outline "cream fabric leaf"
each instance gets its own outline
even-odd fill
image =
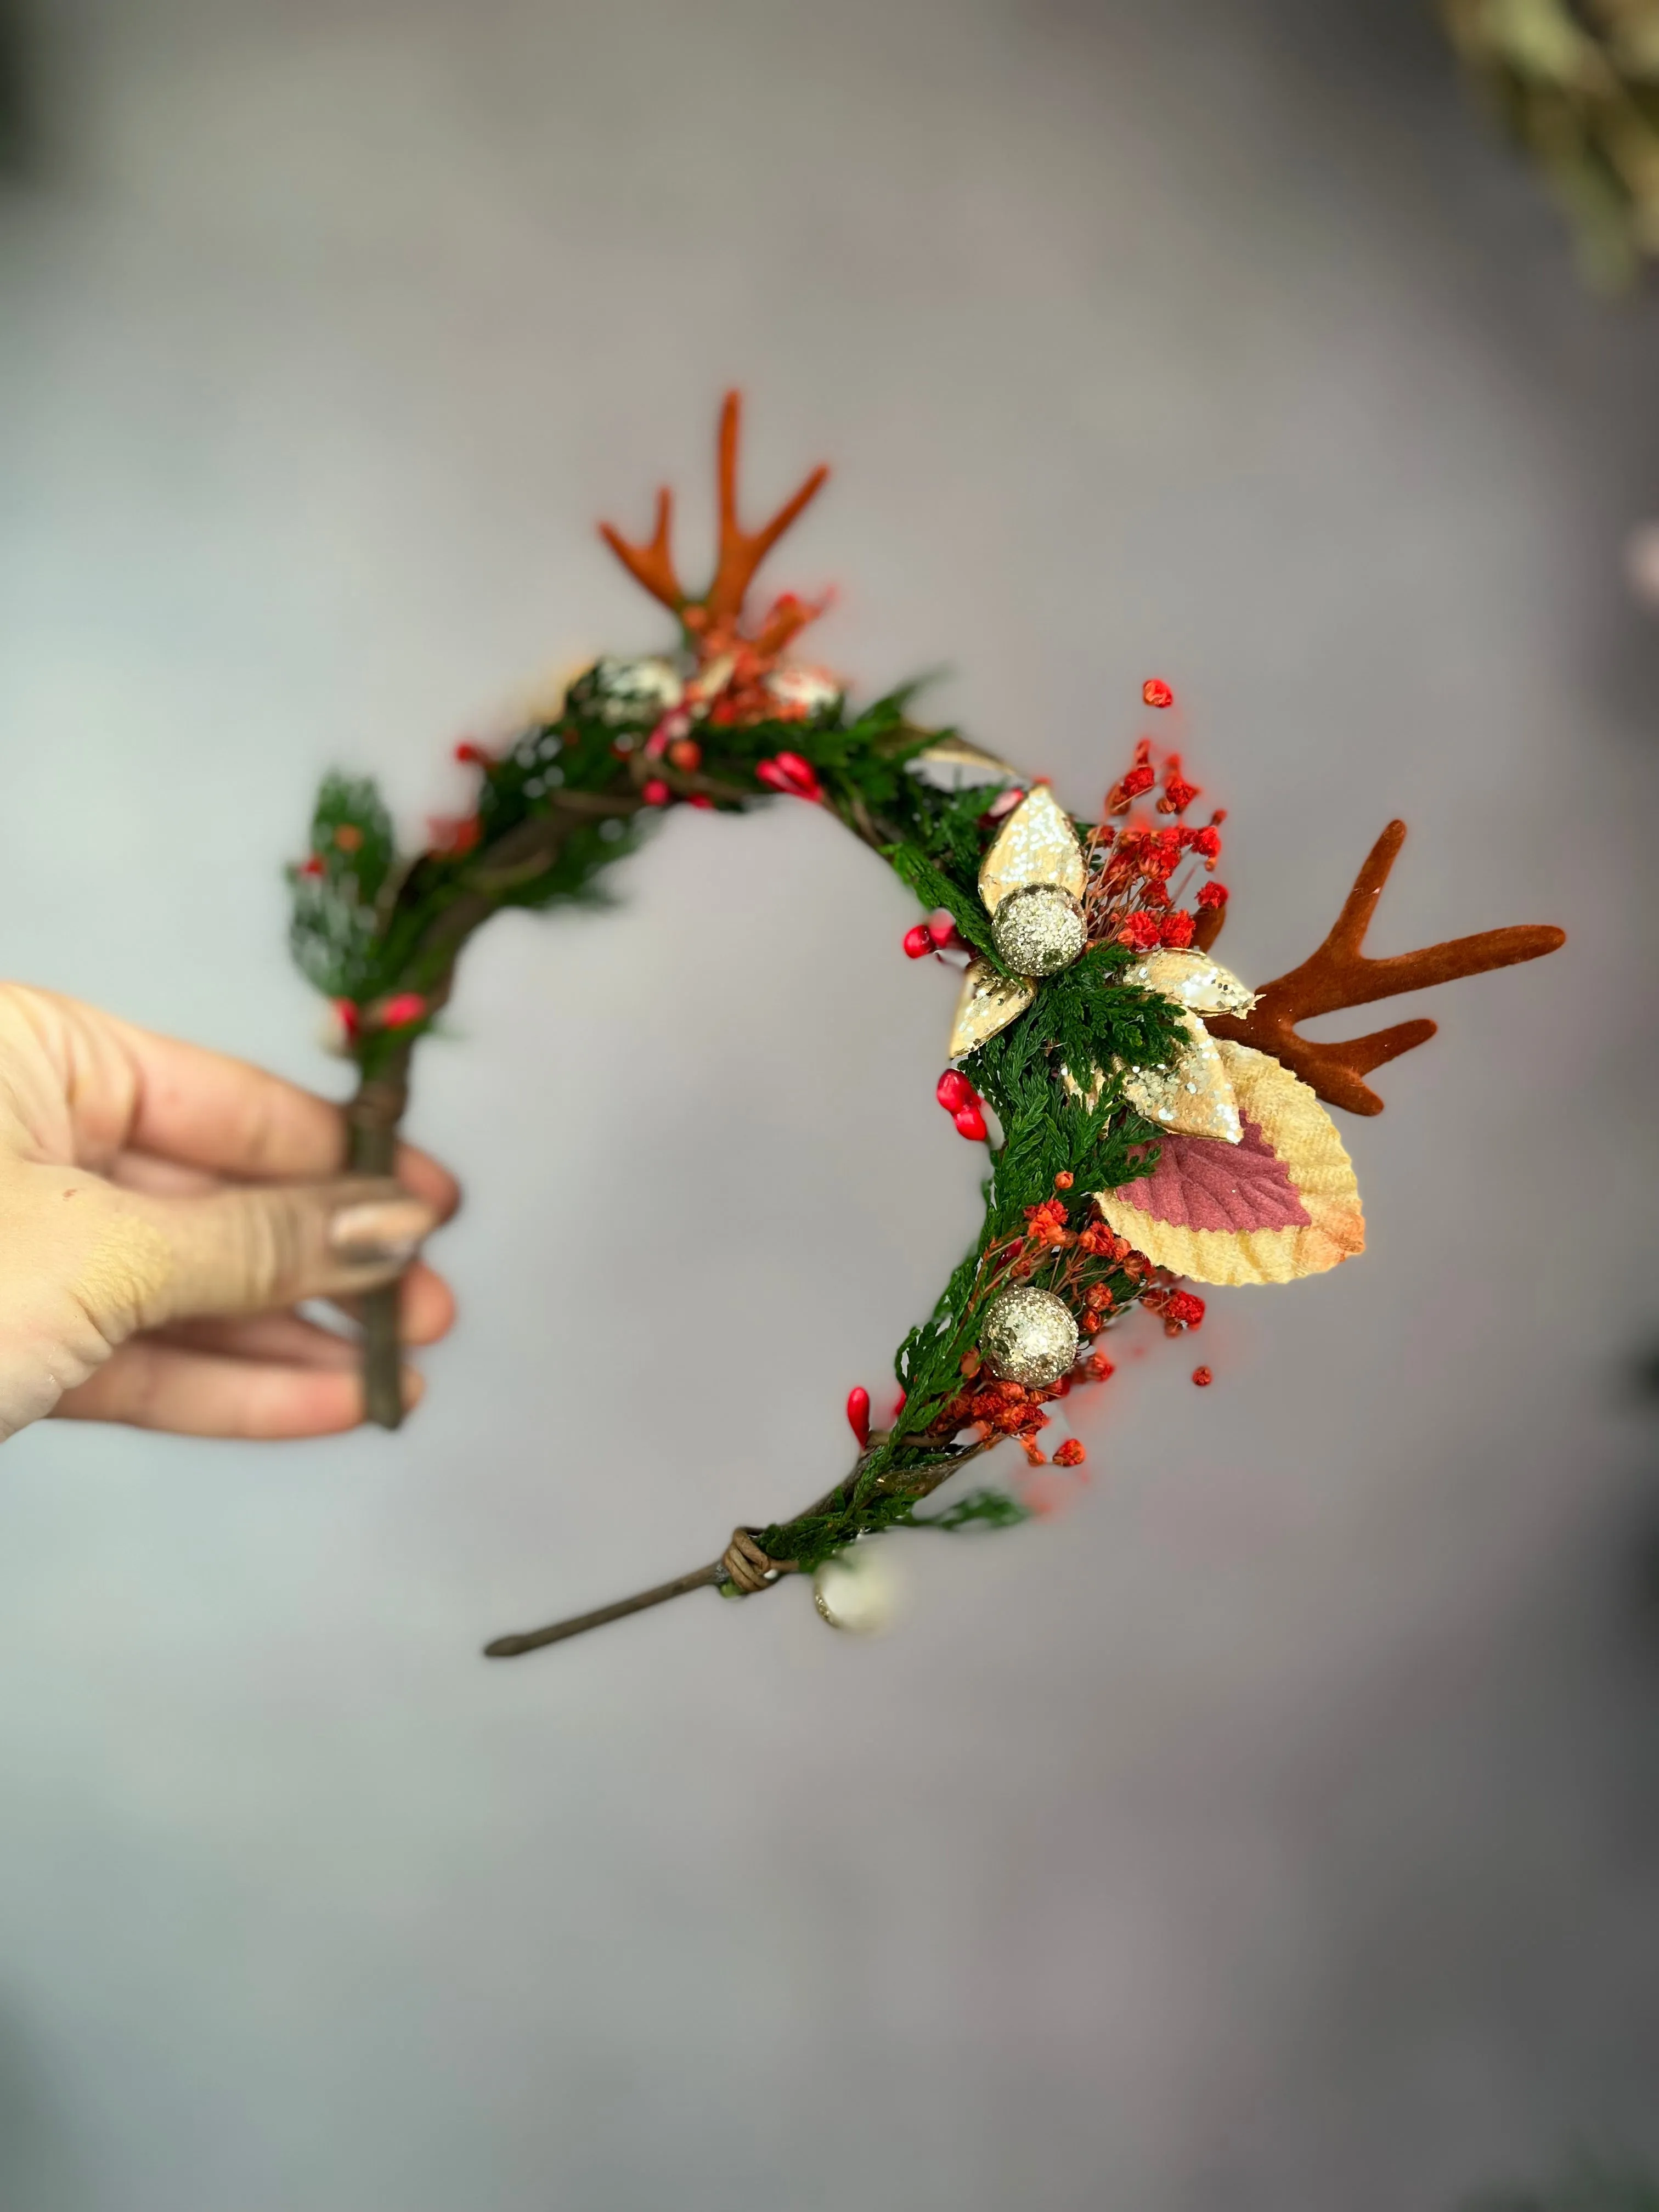
[[[1239,1110],[1243,1134],[1237,1148],[1224,1148],[1212,1139],[1173,1135],[1162,1141],[1158,1164],[1149,1176],[1097,1194],[1097,1206],[1108,1224],[1154,1263],[1200,1282],[1225,1285],[1285,1282],[1328,1270],[1364,1249],[1364,1222],[1356,1177],[1337,1130],[1311,1089],[1271,1056],[1225,1040],[1215,1042]]]

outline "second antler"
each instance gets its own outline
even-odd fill
[[[1553,926],[1520,926],[1490,930],[1401,955],[1371,959],[1362,950],[1370,918],[1407,834],[1403,821],[1390,822],[1374,846],[1328,937],[1306,962],[1261,988],[1255,1007],[1245,1017],[1211,1017],[1206,1025],[1216,1035],[1267,1052],[1302,1078],[1326,1101],[1361,1115],[1381,1113],[1384,1101],[1362,1079],[1369,1072],[1425,1042],[1436,1033],[1436,1022],[1421,1017],[1350,1041],[1319,1042],[1298,1036],[1296,1024],[1304,1019],[1544,956],[1565,943],[1565,932]]]

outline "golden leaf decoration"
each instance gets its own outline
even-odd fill
[[[986,960],[975,957],[966,969],[947,1054],[953,1060],[976,1048],[1016,1019],[1031,1004],[1036,994],[1036,986],[1027,978],[1003,976]]]
[[[1045,785],[1036,785],[1009,815],[981,864],[977,884],[986,908],[994,916],[999,903],[1015,890],[1038,884],[1057,886],[1080,901],[1088,875],[1080,843],[1070,818]]]

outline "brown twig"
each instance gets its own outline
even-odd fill
[[[551,866],[573,821],[629,816],[641,807],[637,794],[562,792],[550,796],[550,811],[520,823],[498,840],[470,872],[465,890],[434,918],[410,958],[423,962],[442,957],[437,979],[422,994],[433,1012],[448,1001],[460,951],[470,935],[499,908],[503,895]],[[392,1175],[400,1126],[407,1107],[414,1036],[392,1045],[347,1104],[348,1166],[355,1173]],[[404,1415],[398,1283],[366,1293],[361,1304],[365,1419],[385,1428],[398,1429]]]
[[[738,1527],[722,1558],[680,1577],[598,1609],[529,1632],[511,1633],[495,1639],[483,1649],[489,1658],[515,1657],[576,1636],[701,1588],[732,1584],[742,1595],[755,1595],[789,1574],[803,1571],[795,1560],[773,1558],[761,1548],[758,1528]],[[919,1504],[1000,1437],[987,1437],[944,1459],[917,1468],[894,1471],[877,1481],[878,1492],[886,1495],[901,1494]],[[794,1518],[799,1522],[848,1503],[868,1456],[864,1455],[848,1476]]]

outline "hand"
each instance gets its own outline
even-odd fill
[[[459,1202],[454,1180],[428,1156],[400,1146],[395,1178],[341,1177],[347,1130],[340,1109],[246,1063],[147,1032],[64,997],[19,986],[0,986],[0,1439],[50,1413],[212,1437],[295,1437],[348,1430],[363,1419],[356,1344],[290,1310],[309,1297],[343,1299],[403,1275],[400,1307],[404,1340],[419,1346],[441,1338],[453,1321],[453,1300],[443,1280],[414,1257],[419,1243]],[[405,1370],[405,1403],[418,1401],[420,1376]]]

